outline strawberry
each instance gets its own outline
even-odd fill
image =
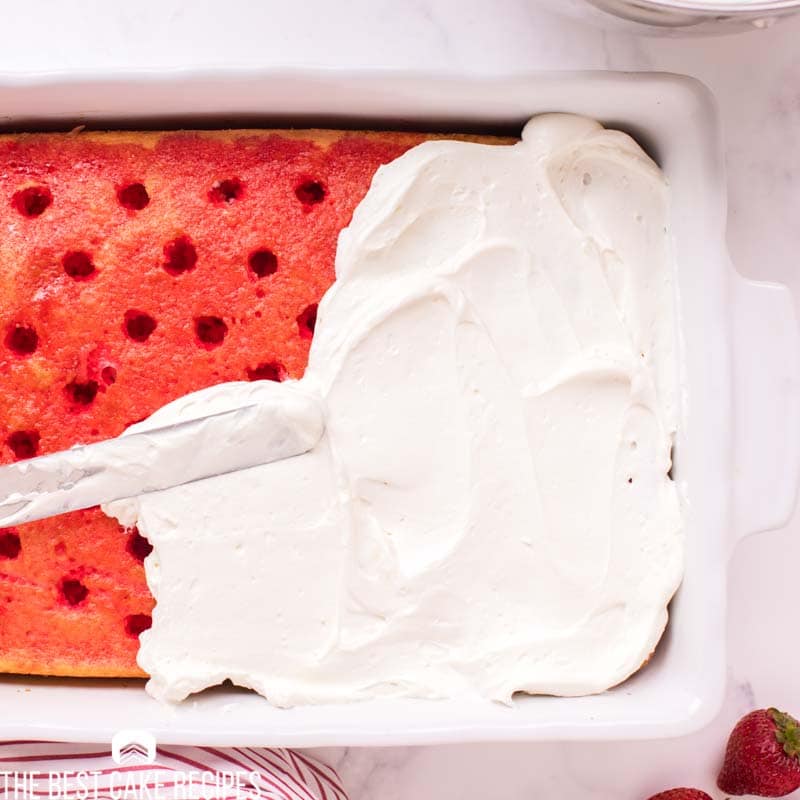
[[[728,741],[723,765],[717,780],[720,790],[731,795],[753,794],[764,797],[782,797],[800,788],[800,723],[790,715],[772,708],[753,711],[742,718],[733,729]]]
[[[675,788],[658,793],[647,800],[711,800],[711,797],[705,792],[697,789],[689,788]]]

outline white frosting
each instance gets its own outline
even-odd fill
[[[657,167],[629,137],[577,116],[549,115],[533,119],[513,147],[438,140],[422,144],[380,170],[338,243],[335,283],[322,300],[307,373],[300,383],[273,385],[274,392],[305,392],[326,402],[326,432],[318,446],[305,455],[114,504],[110,511],[128,523],[134,519],[155,548],[145,567],[157,603],[152,628],[142,635],[138,663],[152,676],[147,689],[158,698],[176,700],[229,678],[283,705],[354,700],[378,696],[447,697],[471,692],[508,702],[515,691],[572,695],[603,691],[635,672],[654,650],[667,621],[666,607],[682,576],[683,543],[679,494],[667,475],[678,416],[679,386],[673,273],[668,243],[666,185]],[[216,387],[168,405],[133,430],[236,403],[249,385],[232,383]]]

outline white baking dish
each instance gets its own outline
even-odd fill
[[[681,734],[707,723],[720,706],[725,678],[725,612],[726,566],[731,549],[742,535],[783,525],[792,511],[800,466],[800,391],[798,380],[800,341],[790,296],[784,288],[745,281],[730,266],[724,239],[726,198],[720,135],[713,99],[700,83],[677,76],[600,73],[531,75],[492,79],[378,74],[300,73],[207,75],[176,73],[97,80],[42,76],[23,81],[0,78],[0,108],[8,123],[36,120],[66,126],[97,118],[134,126],[144,118],[182,117],[187,125],[202,125],[206,115],[234,125],[240,116],[301,124],[307,121],[369,125],[516,130],[532,114],[554,110],[587,114],[633,133],[661,164],[671,183],[688,403],[676,446],[674,475],[687,496],[687,559],[685,579],[673,603],[669,629],[652,662],[629,681],[600,696],[578,698],[522,697],[510,708],[479,701],[387,701],[278,710],[257,696],[230,689],[214,690],[175,708],[158,705],[145,694],[141,682],[61,681],[11,677],[0,680],[0,737],[106,741],[120,728],[149,728],[161,742],[254,745],[398,744],[476,740],[661,737]]]

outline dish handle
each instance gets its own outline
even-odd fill
[[[787,524],[794,511],[800,482],[800,332],[792,294],[786,286],[745,279],[733,271],[733,331],[734,493],[734,529],[737,539],[752,533],[780,528]]]

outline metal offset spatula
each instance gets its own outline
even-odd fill
[[[124,498],[131,497],[299,455],[312,449],[323,435],[324,419],[321,404],[313,397],[297,392],[258,399],[248,405],[171,425],[128,434],[117,438],[19,462],[0,468],[0,527],[15,525]]]

